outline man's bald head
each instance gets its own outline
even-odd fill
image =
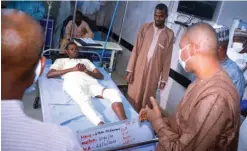
[[[198,23],[189,27],[182,37],[179,44],[180,48],[184,50],[185,51],[182,51],[180,56],[182,61],[186,61],[187,59],[186,66],[186,70],[189,72],[193,72],[199,68],[201,68],[205,62],[208,62],[208,60],[217,60],[217,40],[216,33],[212,26],[209,25],[205,23]]]
[[[2,72],[5,77],[7,77],[7,74],[13,74],[15,75],[14,79],[19,79],[28,78],[34,76],[34,70],[39,60],[42,47],[44,40],[44,36],[43,31],[40,25],[28,15],[20,11],[15,10],[11,9],[3,9],[1,12],[1,22],[2,20],[1,26],[2,34],[1,32],[2,58],[1,62],[2,66]]]
[[[216,33],[214,29],[211,25],[204,23],[198,23],[194,24],[187,29],[187,34],[186,32],[189,41],[195,43],[200,48],[198,49],[203,51],[203,50],[215,52],[216,54],[217,46],[217,38]]]

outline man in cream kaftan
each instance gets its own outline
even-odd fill
[[[170,65],[172,53],[173,46],[174,34],[172,30],[164,26],[164,22],[160,21],[156,16],[163,13],[167,16],[167,12],[161,8],[161,11],[159,5],[156,6],[155,13],[155,23],[147,23],[142,25],[138,33],[137,39],[132,52],[127,69],[128,74],[126,78],[129,83],[128,88],[128,98],[130,102],[137,112],[139,112],[141,108],[147,105],[151,106],[149,99],[150,97],[155,95],[159,82],[160,84],[160,88],[163,89],[167,80],[169,75]]]

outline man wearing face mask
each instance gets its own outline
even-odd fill
[[[1,92],[2,95],[1,100],[1,119],[2,123],[1,125],[2,131],[1,142],[2,144],[1,149],[5,151],[25,150],[40,151],[68,151],[81,150],[78,142],[72,132],[69,128],[41,122],[28,117],[24,112],[22,99],[25,91],[28,87],[35,83],[42,72],[45,64],[45,59],[40,57],[41,52],[44,40],[44,34],[40,25],[25,13],[11,9],[6,9],[1,11],[1,16],[2,20],[1,27],[2,31],[1,36],[1,48],[2,56],[1,65],[2,69],[1,86],[2,87]]]
[[[154,96],[158,87],[163,90],[168,79],[170,68],[171,59],[173,47],[174,37],[173,31],[165,26],[165,21],[168,16],[168,7],[164,4],[159,4],[155,7],[154,18],[154,22],[150,23],[143,24],[140,29],[138,33],[137,39],[131,54],[127,69],[127,74],[126,79],[128,83],[128,98],[130,102],[138,113],[147,103],[151,108],[151,104],[149,100],[150,96]]]
[[[227,52],[228,56],[243,70],[246,70],[247,64],[247,31],[237,28],[234,32],[233,41]]]
[[[219,25],[215,25],[214,28],[216,30],[218,42],[218,49],[217,51],[219,60],[224,71],[228,73],[238,91],[240,98],[240,100],[242,100],[246,84],[245,81],[243,74],[243,73],[236,63],[231,60],[227,55],[227,49],[229,41],[229,29],[225,26]]]
[[[177,108],[177,110],[170,118],[162,117],[160,110],[155,100],[151,98],[153,109],[148,108],[142,109],[139,115],[141,121],[146,119],[150,121],[159,138],[159,142],[156,150],[163,151],[167,150],[180,151],[193,151],[237,150],[237,139],[240,121],[239,118],[240,111],[239,102],[239,97],[236,89],[231,80],[221,67],[217,57],[217,40],[215,31],[210,25],[203,23],[197,23],[188,28],[181,38],[179,46],[180,46],[179,60],[181,64],[187,72],[191,72],[195,74],[197,78],[195,82],[190,85],[186,91],[184,96]]]

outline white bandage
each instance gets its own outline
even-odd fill
[[[85,93],[84,92],[81,87],[78,83],[71,81],[64,83],[64,89],[71,97],[80,107],[81,111],[89,120],[91,122],[95,125],[97,125],[102,121],[103,123],[103,119],[102,116],[97,114],[97,113],[94,109],[92,104],[91,103],[91,99],[90,95],[89,95]]]
[[[118,102],[122,102],[121,99],[121,98],[117,90],[111,89],[105,89],[103,93],[103,96],[104,98],[109,100],[113,103]]]
[[[103,121],[102,117],[103,118],[101,115],[97,115],[96,111],[94,110],[91,104],[87,101],[80,103],[79,105],[83,114],[87,117],[90,121],[91,122],[95,125],[97,126],[100,122],[104,122]]]
[[[104,87],[99,84],[95,84],[97,85],[90,85],[89,88],[90,92],[92,97],[101,96],[102,96],[102,93],[104,89]]]

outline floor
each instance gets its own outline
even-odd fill
[[[36,95],[36,91],[34,91],[30,93],[25,95],[23,99],[24,107],[24,112],[29,116],[40,121],[43,121],[42,112],[41,108],[37,109],[35,109],[34,110],[33,105]]]

